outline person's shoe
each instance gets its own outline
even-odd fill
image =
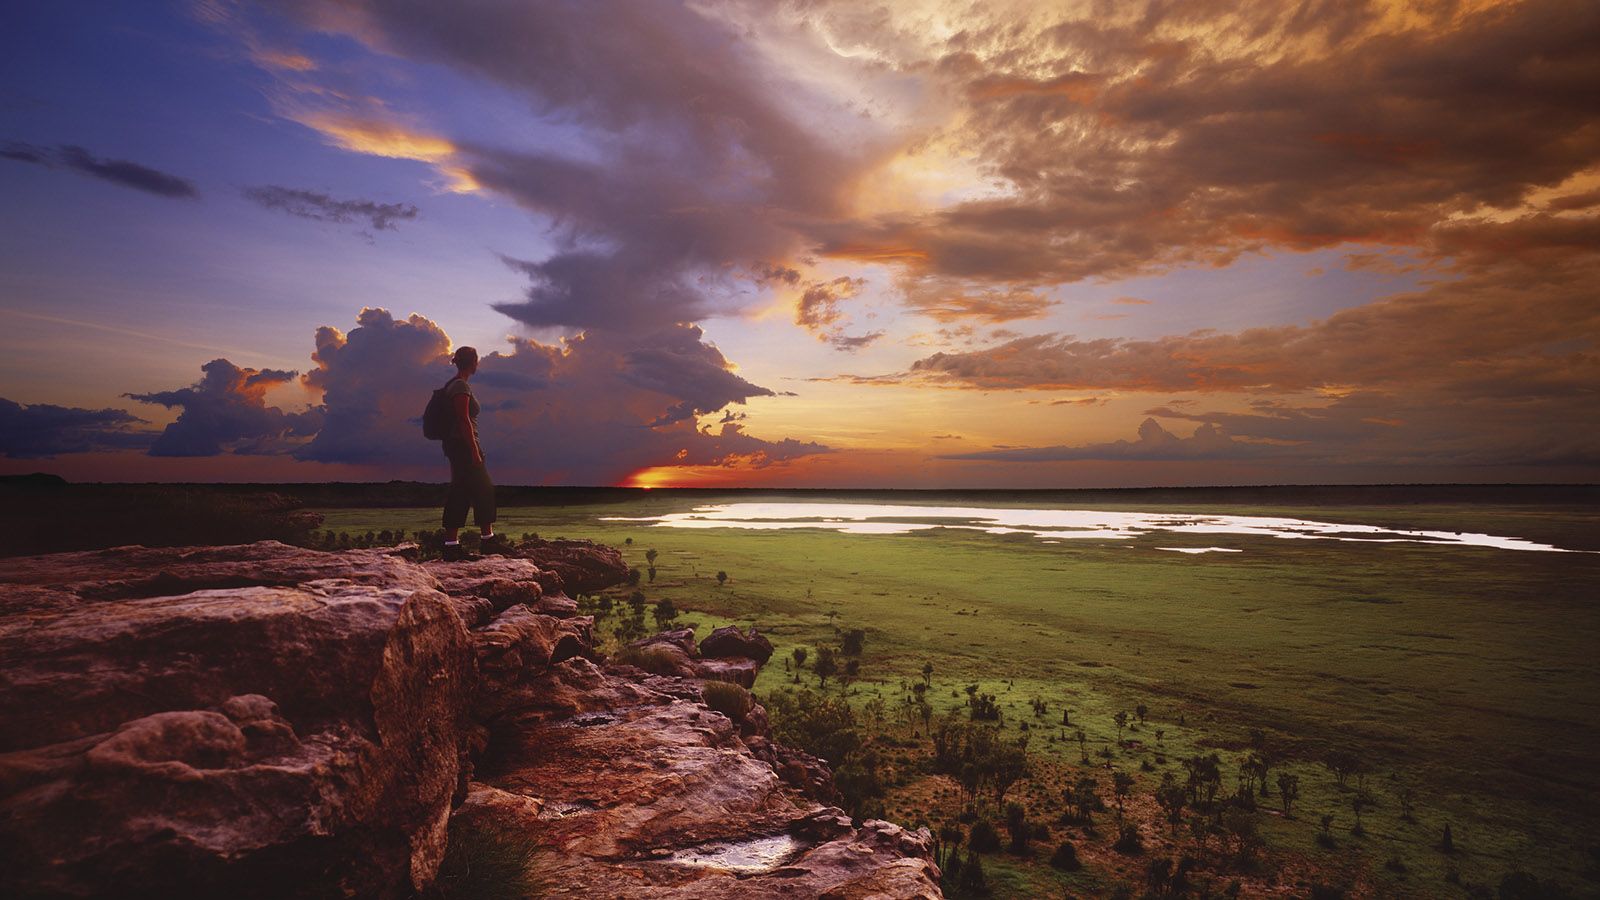
[[[503,554],[509,552],[512,548],[511,542],[504,534],[496,533],[480,541],[480,548],[483,553]]]
[[[479,558],[478,554],[470,552],[462,544],[446,544],[443,548],[442,559],[447,562],[452,562],[471,561]]]

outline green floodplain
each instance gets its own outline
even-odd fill
[[[1032,535],[938,528],[904,534],[673,528],[607,517],[648,517],[722,502],[827,502],[829,493],[654,491],[503,508],[500,531],[592,540],[617,546],[643,574],[653,549],[655,573],[637,585],[652,606],[666,598],[701,637],[721,624],[757,625],[777,647],[753,692],[771,708],[773,693],[802,688],[850,703],[881,783],[881,809],[891,821],[970,830],[975,814],[1006,836],[1005,811],[988,790],[966,798],[956,778],[932,773],[930,725],[971,722],[972,698],[994,695],[1002,740],[1027,739],[1028,774],[1006,794],[1039,829],[1025,854],[1002,848],[980,856],[988,889],[997,897],[1144,896],[1152,860],[1194,857],[1191,893],[1294,896],[1492,896],[1593,895],[1600,890],[1600,553],[1537,552],[1455,545],[1289,540],[1269,536],[1164,534],[1047,543]],[[1258,515],[1525,538],[1568,549],[1600,550],[1600,506],[1586,489],[1570,504],[1547,492],[1536,502],[1348,498],[1353,502],[1277,505],[1257,489],[1239,498],[1095,494],[972,494],[962,505],[1079,508],[1188,514]],[[1172,828],[1154,798],[1164,772],[1185,783],[1185,759],[1218,753],[1222,796],[1237,792],[1242,763],[1260,750],[1271,770],[1247,817],[1231,815],[1226,829]],[[437,508],[329,508],[322,528],[353,533],[437,528]],[[813,661],[855,629],[863,631],[857,678],[820,688]],[[1084,823],[1072,819],[1065,793],[1087,774],[1107,805]],[[1132,775],[1121,816],[1142,834],[1143,849],[1119,853],[1114,782],[1118,771]],[[626,588],[595,629],[614,653],[613,625],[624,618]],[[1081,869],[1052,868],[1049,858],[1062,842],[1074,843]],[[1278,777],[1297,777],[1298,796],[1285,816]],[[913,686],[921,681],[934,718],[925,722],[914,706]],[[1190,555],[1156,548],[1226,546],[1243,552]],[[952,503],[903,491],[894,503]],[[794,649],[807,649],[808,666],[795,672]]]

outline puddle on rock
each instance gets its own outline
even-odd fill
[[[561,801],[550,801],[543,806],[537,814],[537,818],[543,820],[550,820],[563,819],[571,816],[595,811],[598,807],[592,803],[584,801],[575,802]]]
[[[781,834],[740,841],[715,842],[676,851],[662,861],[689,867],[716,869],[740,875],[766,874],[785,866],[806,849],[806,844],[791,835]]]

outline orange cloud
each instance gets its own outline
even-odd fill
[[[317,131],[334,146],[353,152],[386,158],[411,160],[430,164],[447,179],[447,188],[454,193],[472,193],[482,188],[459,157],[456,145],[442,137],[415,130],[395,122],[323,112],[294,116],[295,120]]]

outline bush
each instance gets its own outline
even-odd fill
[[[1142,839],[1136,825],[1130,823],[1122,826],[1117,839],[1113,845],[1113,849],[1126,855],[1137,855],[1143,851]]]
[[[489,829],[454,816],[449,825],[446,852],[434,883],[434,893],[444,898],[469,898],[473,900],[503,900],[545,895],[548,885],[540,884],[530,871],[530,863],[538,846],[537,841],[522,832]]]
[[[670,649],[659,646],[625,647],[614,656],[613,661],[619,664],[634,666],[647,672],[659,675],[671,675],[678,674],[679,656]]]
[[[961,869],[961,887],[964,891],[977,894],[987,894],[989,889],[980,857],[969,850],[966,860]]]
[[[804,751],[827,761],[836,768],[842,766],[861,743],[854,713],[847,701],[806,690],[785,689],[768,694],[764,702],[772,722],[772,736],[778,742]]]
[[[734,683],[718,681],[707,681],[702,684],[701,692],[704,703],[712,709],[724,715],[735,723],[741,723],[754,705],[754,698],[743,686]]]
[[[844,634],[840,653],[846,656],[860,656],[862,652],[865,633],[862,629],[852,629]]]
[[[1001,846],[1000,838],[993,824],[988,819],[980,819],[972,826],[967,843],[970,849],[979,853],[991,853],[999,850]]]
[[[1052,867],[1064,871],[1077,871],[1081,869],[1082,865],[1077,856],[1075,845],[1069,841],[1063,841],[1055,850],[1049,862]]]

